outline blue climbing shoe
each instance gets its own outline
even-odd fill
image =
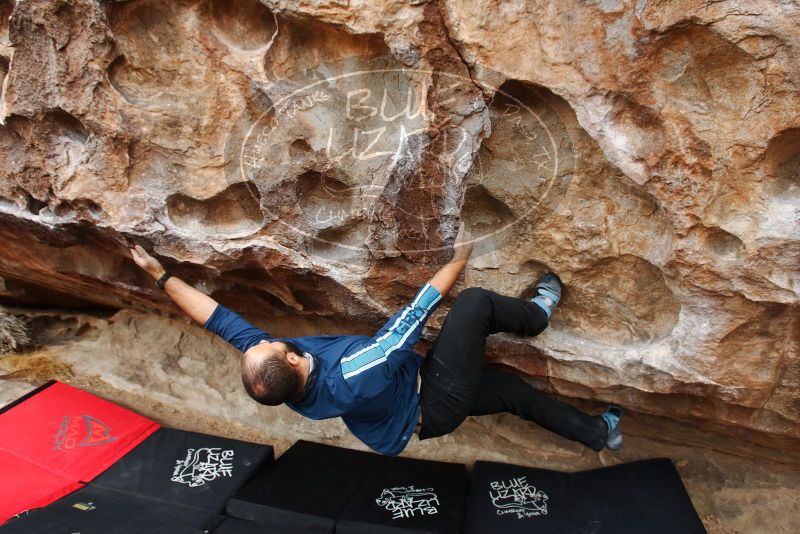
[[[620,422],[624,413],[621,407],[611,403],[607,408],[600,416],[605,420],[608,430],[606,441],[606,447],[611,450],[617,451],[621,448],[623,439],[620,427]]]
[[[534,295],[530,300],[543,309],[549,319],[553,311],[559,303],[562,292],[562,284],[560,278],[554,273],[548,272],[538,279],[535,286],[535,291]]]

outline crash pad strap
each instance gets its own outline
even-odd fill
[[[36,395],[47,388],[51,386],[57,382],[56,380],[50,380],[44,384],[32,390],[27,393],[3,406],[0,410],[0,415],[30,398]]]

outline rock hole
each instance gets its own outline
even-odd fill
[[[87,130],[80,120],[64,110],[60,108],[56,108],[45,115],[44,121],[50,124],[51,129],[55,135],[62,138],[66,141],[83,145],[88,140],[88,134]]]
[[[40,211],[48,206],[47,202],[42,201],[34,197],[26,192],[26,208],[31,214],[38,215]]]
[[[369,237],[369,224],[365,219],[343,227],[323,229],[310,242],[309,253],[329,260],[352,265],[361,265],[366,268],[366,260],[370,254],[365,244]]]
[[[263,215],[260,209],[260,195],[256,187],[248,183],[237,183],[208,199],[200,200],[181,194],[171,195],[167,201],[167,216],[174,225],[192,233],[231,237],[239,237],[253,233],[263,225]]]
[[[354,58],[368,56],[389,56],[390,51],[380,34],[354,34],[334,25],[315,20],[283,19],[275,43],[265,57],[265,71],[279,78],[290,78],[308,69],[312,70],[342,61],[341,68],[358,68],[359,62]]]
[[[746,405],[762,407],[765,400],[774,394],[776,376],[775,371],[798,354],[797,331],[796,327],[797,311],[792,306],[762,303],[758,312],[748,317],[736,327],[725,333],[709,354],[707,366],[709,378],[736,389],[737,400]],[[743,383],[749,384],[747,388],[740,388]]]
[[[174,11],[183,7],[180,2],[161,2],[157,0],[139,0],[112,7],[109,17],[109,22],[116,38],[123,41],[127,44],[137,44],[140,48],[135,49],[137,57],[149,57],[156,61],[167,60],[171,55],[181,52],[181,41],[183,37],[177,20],[181,14]]]
[[[655,86],[665,104],[692,113],[703,115],[715,112],[723,112],[736,116],[746,113],[751,107],[751,102],[761,90],[763,79],[753,57],[740,48],[704,26],[692,25],[671,30],[658,46],[655,68]]]
[[[0,98],[2,98],[3,90],[3,85],[5,78],[8,73],[9,67],[9,63],[8,59],[1,55],[0,56]]]
[[[58,203],[52,212],[59,217],[78,217],[86,219],[97,219],[103,215],[103,210],[98,204],[90,199],[81,198],[69,201],[62,201]]]
[[[0,3],[0,46],[10,46],[9,35],[9,21],[16,3],[14,0],[2,0]]]
[[[613,99],[613,121],[615,134],[612,139],[616,149],[626,153],[635,153],[644,156],[644,162],[652,166],[657,163],[667,139],[661,120],[655,111],[623,95],[616,95]]]
[[[143,85],[146,86],[150,85],[151,80],[140,71],[138,79],[127,65],[127,61],[124,55],[120,55],[112,61],[107,70],[107,76],[112,87],[129,102],[136,102],[147,98],[147,94],[140,91],[136,88]]]
[[[265,47],[271,41],[276,29],[275,18],[269,9],[256,0],[211,0],[210,5],[210,13],[215,25],[215,32],[226,44],[245,50],[251,50]]]
[[[660,269],[638,256],[624,255],[619,257],[604,259],[587,269],[576,272],[569,277],[565,273],[561,276],[565,283],[564,299],[551,319],[555,329],[564,329],[578,336],[608,345],[623,345],[654,341],[668,336],[677,322],[680,309],[680,305],[668,287]]]
[[[311,146],[303,139],[295,139],[291,144],[289,150],[290,157],[293,162],[301,162],[308,158],[313,152]]]
[[[54,25],[56,31],[50,35],[52,38],[57,50],[62,50],[68,45],[73,36],[77,34],[80,30],[75,23],[80,19],[71,5],[65,2],[59,5],[53,14],[56,23]]]
[[[3,163],[0,167],[0,194],[9,194],[13,188],[12,184],[18,181],[13,178],[19,178],[21,167],[25,166],[26,158],[24,157],[25,149],[22,135],[15,130],[16,116],[13,115],[8,118],[6,126],[0,125],[0,159]]]
[[[483,185],[477,184],[467,188],[462,214],[464,220],[475,236],[484,236],[500,229],[514,220],[514,213],[502,201],[491,195]]]
[[[109,65],[108,74],[109,83],[128,103],[144,105],[154,102],[159,102],[170,95],[170,82],[164,81],[156,69],[150,66],[138,67],[131,64],[126,56],[119,56]]]
[[[88,137],[88,131],[77,118],[60,108],[55,108],[46,114],[42,123],[44,130],[49,137],[49,143],[51,147],[51,154],[47,162],[62,182],[69,180],[75,173],[84,159],[85,147]]]
[[[718,257],[731,259],[739,256],[742,252],[744,248],[743,242],[736,236],[718,227],[713,227],[708,230],[705,237],[706,246]]]
[[[766,171],[768,175],[768,181],[766,185],[767,192],[774,198],[793,199],[800,199],[800,127],[783,131],[769,142],[765,155]]]
[[[295,187],[297,202],[305,221],[312,227],[321,229],[340,226],[352,220],[360,214],[353,208],[353,196],[354,192],[350,186],[338,179],[316,171],[309,171],[299,176]]]
[[[9,20],[15,6],[15,0],[0,0],[0,102],[4,99],[3,91],[4,81],[9,71],[11,56],[11,45],[9,37]]]
[[[26,117],[20,115],[12,114],[6,120],[7,131],[12,134],[15,139],[19,141],[26,140],[30,140],[33,130],[33,126],[30,120]]]
[[[511,80],[502,85],[490,104],[491,135],[483,140],[474,163],[466,178],[466,187],[462,216],[472,230],[476,240],[474,252],[476,256],[505,248],[524,225],[518,224],[524,220],[538,216],[560,196],[571,178],[574,165],[574,145],[557,108],[569,105],[545,88]]]
[[[186,36],[185,24],[191,17],[185,11],[185,4],[145,0],[124,3],[116,2],[111,4],[108,20],[121,55],[112,62],[108,70],[109,83],[130,103],[145,104],[157,100],[164,100],[196,89],[204,73],[197,74],[197,80],[185,74],[189,63],[180,59],[186,57],[188,52],[185,48],[193,42]]]
[[[326,200],[337,202],[344,200],[349,200],[350,196],[349,194],[350,190],[349,186],[340,180],[316,171],[309,171],[300,176],[297,182],[297,190],[299,198],[319,201]]]
[[[53,193],[49,188],[45,191],[35,191],[36,195],[21,187],[10,184],[3,184],[7,185],[4,194],[0,195],[0,201],[17,209],[25,210],[34,215],[39,215],[42,210],[48,207],[48,200],[42,200],[38,197],[46,198]]]

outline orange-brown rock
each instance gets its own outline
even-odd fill
[[[125,247],[138,242],[154,250],[173,271],[263,325],[280,324],[286,335],[342,328],[365,332],[375,328],[445,261],[459,221],[464,219],[476,236],[475,253],[461,286],[478,285],[508,294],[525,295],[538,274],[552,268],[566,283],[564,301],[546,332],[533,340],[500,335],[489,345],[492,361],[515,367],[544,389],[573,398],[615,402],[639,412],[704,426],[776,451],[797,451],[800,442],[800,8],[794,2],[573,0],[559,2],[472,0],[348,2],[92,0],[4,2],[0,3],[0,275],[2,300],[29,306],[134,308],[178,312],[129,259]],[[443,313],[433,317],[426,335],[434,339]]]

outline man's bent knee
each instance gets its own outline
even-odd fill
[[[491,291],[478,287],[471,287],[464,290],[458,295],[453,304],[449,313],[453,315],[453,319],[461,322],[462,326],[466,324],[484,323],[491,315],[492,311]]]
[[[435,423],[423,421],[418,432],[418,439],[422,440],[435,438],[443,436],[453,432],[460,426],[464,419],[458,421],[450,419]]]
[[[480,307],[489,303],[490,297],[490,291],[480,287],[469,287],[460,292],[453,303],[453,307],[464,307],[468,309],[480,309]]]

